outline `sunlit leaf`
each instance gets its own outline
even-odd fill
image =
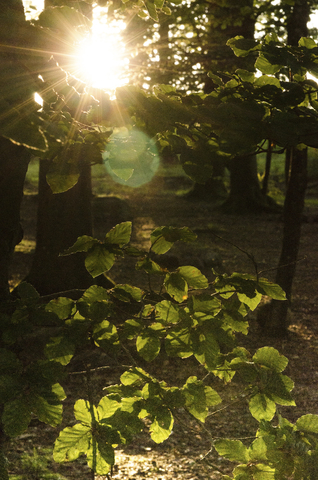
[[[188,285],[182,276],[178,273],[173,273],[166,275],[164,285],[168,294],[172,297],[179,303],[180,303],[186,300],[188,296]]]
[[[248,450],[242,442],[238,440],[232,440],[224,439],[217,440],[213,443],[219,455],[226,458],[231,461],[235,462],[246,463],[249,461],[249,455]]]
[[[53,453],[53,457],[55,462],[61,463],[65,461],[72,461],[77,459],[82,453],[86,453],[88,450],[92,440],[91,427],[86,425],[81,424],[77,424],[72,427],[67,427],[60,432],[59,436],[55,442]]]
[[[85,260],[85,266],[88,271],[91,275],[94,278],[109,270],[113,265],[115,261],[115,255],[108,250],[107,247],[101,244],[95,244],[93,248],[89,251]]]
[[[258,393],[251,398],[249,402],[249,409],[252,415],[255,419],[259,421],[264,420],[270,421],[274,417],[276,410],[276,403],[264,394]]]
[[[253,361],[259,364],[264,365],[278,372],[282,372],[286,367],[288,363],[288,359],[277,351],[274,347],[263,347],[258,349],[253,357]]]
[[[178,273],[185,279],[189,286],[195,289],[206,289],[208,286],[208,281],[206,277],[202,274],[200,270],[195,267],[191,266],[182,266],[178,268]]]
[[[118,224],[109,231],[106,235],[105,239],[106,243],[115,244],[121,246],[125,245],[125,244],[129,243],[131,235],[132,229],[132,223],[129,221]]]

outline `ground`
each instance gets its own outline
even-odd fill
[[[180,176],[158,176],[146,188],[130,189],[116,185],[110,179],[100,178],[94,180],[94,191],[97,196],[94,203],[95,236],[103,236],[115,223],[131,219],[133,223],[133,242],[140,247],[148,247],[150,233],[155,227],[164,225],[187,226],[193,229],[198,237],[198,243],[173,249],[167,260],[170,265],[190,264],[199,267],[208,278],[212,278],[212,267],[228,273],[234,272],[255,273],[254,263],[247,257],[252,255],[262,276],[273,281],[281,247],[283,225],[281,215],[238,216],[222,215],[208,203],[190,201],[182,194],[192,186],[190,180]],[[138,480],[146,478],[160,480],[184,479],[195,480],[220,478],[220,472],[229,473],[230,464],[219,458],[211,449],[210,438],[224,437],[246,439],[255,433],[256,424],[248,413],[246,400],[239,384],[234,383],[226,392],[224,401],[208,419],[205,425],[195,422],[181,412],[171,437],[163,445],[157,445],[144,433],[130,446],[117,452],[112,478],[124,480]],[[317,209],[311,206],[305,211],[299,260],[294,286],[291,320],[288,338],[283,341],[260,336],[254,314],[251,318],[250,334],[238,341],[252,351],[263,345],[272,345],[289,358],[289,365],[286,372],[295,382],[296,407],[281,408],[280,413],[293,422],[304,413],[318,414],[318,334],[318,288]],[[34,247],[36,204],[37,199],[34,186],[30,184],[27,188],[22,210],[22,221],[25,235],[15,254],[11,274],[12,287],[27,274]],[[12,474],[23,473],[17,459],[21,453],[36,451],[41,454],[53,443],[55,431],[34,421],[26,433],[14,442],[9,452]],[[202,375],[202,370],[192,361],[180,369],[179,363],[165,361],[155,373],[169,380],[178,381],[195,374]],[[92,477],[84,461],[58,466],[48,463],[49,471],[59,473],[68,479],[84,480]],[[109,272],[112,278],[123,283],[132,283],[140,280],[129,263],[121,262]],[[213,387],[223,395],[224,386],[213,378]],[[100,374],[97,381],[106,381]],[[77,378],[73,377],[76,386]]]

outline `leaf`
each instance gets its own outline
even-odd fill
[[[23,433],[27,428],[31,420],[31,412],[29,407],[25,399],[20,398],[4,404],[2,416],[2,421],[5,434],[13,438]]]
[[[231,461],[236,462],[244,463],[248,463],[249,459],[249,455],[248,450],[241,441],[237,440],[220,439],[215,441],[214,445],[219,455],[226,458]]]
[[[107,320],[103,320],[103,321],[94,326],[93,333],[93,338],[96,344],[102,348],[110,353],[114,347],[116,348],[119,344],[118,339],[118,335],[116,327],[112,323]]]
[[[151,424],[150,428],[149,428],[151,435],[152,440],[157,443],[161,443],[167,439],[170,435],[172,431],[174,420],[172,414],[169,409],[162,406],[157,412],[155,417]]]
[[[260,48],[258,43],[256,41],[249,39],[245,39],[245,38],[241,36],[237,36],[227,41],[227,45],[231,47],[235,54],[237,57],[249,55],[250,51],[256,50]]]
[[[138,384],[142,383],[142,381],[149,381],[151,378],[145,371],[139,368],[133,368],[123,373],[120,378],[122,384],[126,386],[129,386],[137,383]]]
[[[185,279],[189,286],[195,289],[206,289],[208,286],[208,281],[206,277],[202,274],[200,270],[194,267],[190,266],[183,266],[178,268],[178,271],[181,276]]]
[[[219,345],[214,336],[212,332],[207,331],[200,335],[197,347],[193,347],[193,348],[196,359],[210,371],[211,371],[217,366],[218,358],[220,353],[220,349]]]
[[[72,358],[75,352],[75,344],[71,340],[64,336],[59,336],[57,337],[51,337],[50,341],[46,345],[44,351],[45,355],[49,360],[53,360],[63,365],[67,365]]]
[[[118,224],[109,231],[106,235],[105,239],[106,243],[114,244],[117,245],[122,246],[129,243],[130,241],[132,229],[132,222],[129,221]]]
[[[204,385],[202,381],[199,380],[194,376],[189,377],[186,383],[183,387],[182,392],[184,393],[186,401],[186,407],[191,414],[200,421],[204,422],[208,414],[208,407],[218,404],[221,400],[217,392],[210,387]]]
[[[93,248],[89,251],[85,260],[85,266],[88,271],[91,275],[94,278],[98,276],[111,269],[115,261],[115,257],[114,253],[109,252],[106,246],[99,244],[95,244]]]
[[[304,415],[297,420],[296,422],[296,426],[299,431],[318,434],[318,415],[310,414],[306,414],[308,415]]]
[[[205,293],[204,294],[194,295],[191,296],[188,301],[188,306],[191,313],[198,312],[206,313],[213,316],[217,315],[220,311],[222,307],[221,301],[220,300]]]
[[[120,407],[120,405],[118,401],[111,398],[107,396],[104,396],[100,401],[97,408],[98,415],[99,421],[102,421],[103,419],[112,417],[115,413]]]
[[[87,426],[90,426],[93,422],[94,419],[92,417],[91,409],[95,410],[94,411],[94,413],[95,417],[97,412],[95,406],[91,405],[90,404],[87,400],[80,399],[78,400],[77,400],[74,406],[74,414],[76,419],[83,424]]]
[[[60,432],[59,436],[55,442],[53,453],[53,458],[55,462],[60,463],[67,461],[72,461],[78,458],[81,454],[87,452],[91,443],[92,437],[90,426],[88,426],[81,424],[77,424],[72,427],[67,427]]]
[[[165,348],[168,356],[177,356],[182,358],[186,358],[193,355],[193,350],[190,345],[190,333],[188,328],[180,328],[172,331],[166,336],[165,343]]]
[[[73,245],[62,253],[61,255],[68,255],[79,252],[88,252],[95,245],[101,243],[97,240],[90,236],[85,235],[80,237],[79,237]]]
[[[58,317],[59,319],[64,320],[68,318],[73,312],[74,314],[74,307],[75,305],[74,300],[70,299],[66,297],[59,297],[50,301],[49,301],[45,307],[45,310],[49,312],[55,313]]]
[[[254,395],[249,402],[249,409],[252,415],[255,419],[259,421],[263,420],[270,421],[274,417],[276,410],[276,405],[274,401],[269,398],[264,394],[260,393]]]
[[[167,252],[172,246],[176,241],[190,242],[196,240],[196,235],[187,227],[178,228],[176,227],[159,227],[152,232],[150,237],[151,243],[151,250],[155,253],[159,254],[163,254]]]
[[[92,445],[86,453],[88,466],[98,475],[107,475],[115,461],[114,458],[114,448],[110,445],[106,444],[102,441],[97,443],[94,439]]]
[[[156,316],[158,320],[160,320],[165,323],[177,323],[179,320],[179,310],[178,306],[167,300],[164,300],[158,303],[157,303],[155,308],[156,310]]]
[[[150,362],[156,358],[159,354],[161,345],[160,338],[153,333],[148,329],[137,337],[136,343],[136,347],[139,354],[148,362]]]
[[[259,70],[264,74],[272,75],[278,72],[282,67],[283,66],[277,64],[273,64],[268,60],[264,54],[260,53],[260,54],[257,60],[256,59],[255,67]]]
[[[276,300],[286,300],[286,295],[282,288],[278,285],[269,281],[266,279],[262,278],[258,280],[258,285],[260,288],[262,293]]]
[[[152,2],[148,0],[144,0],[144,2],[150,17],[155,21],[158,22],[159,20],[155,4]]]
[[[303,37],[299,40],[298,44],[300,47],[304,47],[308,49],[312,49],[317,47],[317,45],[313,38],[305,37]]]
[[[288,359],[284,356],[279,353],[275,348],[271,347],[262,347],[256,351],[253,357],[254,362],[265,366],[278,372],[282,372],[286,367],[288,363]]]
[[[130,285],[126,284],[117,284],[112,290],[114,296],[118,299],[124,302],[129,302],[132,300],[139,302],[142,300],[143,292],[140,288],[134,287]]]
[[[20,298],[25,300],[32,299],[39,299],[40,297],[39,293],[36,290],[32,285],[24,281],[23,280],[16,288],[16,290]]]
[[[63,408],[62,404],[57,405],[53,405],[47,402],[43,397],[37,396],[34,402],[34,412],[37,416],[40,421],[54,427],[58,426],[62,422]]]
[[[186,300],[188,296],[188,284],[184,279],[179,273],[175,272],[176,273],[167,274],[165,278],[164,285],[166,290],[168,294],[172,297],[179,303],[180,303]]]
[[[96,285],[92,285],[85,291],[82,297],[78,302],[85,301],[85,303],[91,304],[95,302],[106,302],[110,299],[109,294],[108,294],[106,289],[100,286]]]
[[[56,193],[61,193],[65,192],[69,190],[77,184],[80,174],[78,171],[74,171],[74,166],[73,163],[68,173],[67,171],[63,172],[51,171],[47,174],[46,178],[47,182],[51,189],[53,193],[58,194]]]

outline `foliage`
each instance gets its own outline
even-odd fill
[[[303,416],[293,425],[281,418],[276,426],[271,423],[276,411],[276,405],[295,405],[291,393],[293,381],[283,373],[289,360],[272,347],[259,348],[253,356],[246,349],[236,346],[235,333],[248,333],[248,312],[256,307],[264,294],[285,301],[282,289],[266,280],[246,275],[217,275],[212,285],[199,270],[191,266],[180,267],[173,271],[162,268],[151,258],[151,254],[164,255],[177,242],[192,242],[196,236],[187,228],[158,227],[151,235],[149,252],[138,250],[130,245],[131,223],[125,221],[106,234],[104,243],[95,239],[80,238],[65,254],[85,251],[88,269],[98,264],[100,258],[109,257],[109,261],[102,261],[97,273],[95,266],[93,273],[97,276],[109,270],[119,255],[136,257],[136,267],[151,279],[160,278],[160,284],[156,289],[144,290],[136,286],[119,284],[108,290],[96,285],[86,290],[78,300],[61,296],[44,303],[30,284],[23,283],[17,288],[18,297],[8,306],[12,313],[2,311],[2,347],[0,353],[0,374],[3,428],[8,436],[15,437],[27,428],[32,414],[53,427],[61,423],[64,392],[61,386],[69,365],[81,355],[95,351],[107,353],[108,365],[127,365],[116,383],[104,388],[99,402],[88,393],[87,397],[76,400],[74,407],[75,423],[63,429],[55,442],[54,457],[56,462],[72,461],[84,454],[91,469],[98,474],[107,474],[114,463],[116,447],[133,441],[134,436],[146,428],[154,441],[161,444],[172,432],[177,410],[184,409],[201,422],[205,422],[210,409],[222,402],[220,395],[210,385],[210,376],[216,376],[229,383],[235,375],[245,384],[251,415],[261,424],[254,441],[249,448],[237,440],[216,440],[214,445],[220,455],[241,464],[233,472],[234,478],[260,478],[261,472],[266,472],[267,478],[285,478],[286,469],[301,479],[315,468],[317,416]],[[191,376],[181,385],[169,385],[146,371],[145,364],[159,359],[161,355],[183,358],[194,357],[202,366],[202,378]],[[91,360],[82,368],[90,390]],[[32,344],[37,345],[35,353]]]

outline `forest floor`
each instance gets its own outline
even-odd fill
[[[183,177],[167,177],[161,176],[154,179],[145,187],[135,189],[119,186],[109,179],[96,179],[94,185],[96,196],[93,202],[95,230],[96,236],[104,235],[114,224],[128,220],[133,220],[133,243],[147,249],[151,231],[156,227],[165,225],[181,227],[188,226],[198,235],[198,241],[194,244],[187,244],[174,248],[167,260],[173,264],[189,264],[199,267],[208,278],[212,278],[211,263],[222,272],[255,273],[255,267],[246,254],[253,255],[262,277],[274,280],[281,247],[283,223],[280,214],[267,214],[247,216],[222,215],[208,203],[201,201],[191,201],[181,194],[191,187],[191,182]],[[181,412],[172,434],[168,440],[160,445],[155,444],[146,433],[141,434],[132,445],[118,450],[112,479],[131,480],[151,479],[162,480],[195,480],[220,478],[220,471],[229,474],[231,464],[219,458],[211,448],[210,437],[252,439],[258,425],[249,414],[246,400],[239,384],[235,382],[226,388],[216,379],[211,385],[226,399],[204,425],[192,420]],[[306,413],[318,414],[318,226],[317,219],[318,207],[306,207],[302,233],[301,245],[294,286],[292,309],[288,338],[284,340],[269,338],[260,335],[254,315],[252,315],[249,336],[239,339],[239,343],[252,351],[264,345],[272,345],[290,360],[286,373],[294,380],[296,407],[280,408],[279,412],[291,421]],[[35,232],[37,195],[31,184],[26,190],[22,211],[22,221],[25,234],[24,239],[17,249],[12,267],[12,286],[24,278],[29,269],[35,244]],[[21,467],[18,458],[22,453],[46,455],[55,438],[55,431],[34,421],[26,433],[13,442],[8,454],[12,476],[27,472],[28,466]],[[168,382],[181,381],[191,375],[204,376],[204,372],[193,361],[187,362],[180,368],[180,362],[165,361],[158,367],[154,366],[152,371]],[[92,478],[84,460],[64,465],[48,464],[49,471],[58,474],[69,480],[81,480]],[[120,261],[109,273],[116,282],[136,284],[140,279],[129,262]],[[43,477],[30,476],[25,479]],[[113,381],[107,376],[107,382]],[[96,480],[104,478],[96,476]]]

